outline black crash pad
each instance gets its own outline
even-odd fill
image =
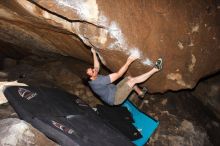
[[[9,102],[14,108],[20,117],[22,119],[28,122],[47,136],[59,144],[63,146],[122,146],[124,145],[129,146],[134,144],[130,140],[109,124],[103,120],[84,102],[77,97],[68,93],[54,88],[36,87],[9,86],[4,89],[4,93]]]
[[[132,141],[142,138],[142,136],[141,134],[133,124],[134,122],[133,118],[131,114],[126,107],[120,106],[111,106],[101,105],[97,105],[97,112],[100,117],[105,120],[122,133]]]

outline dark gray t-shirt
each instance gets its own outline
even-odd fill
[[[109,75],[106,76],[100,75],[99,74],[96,80],[93,80],[89,81],[89,84],[93,91],[98,95],[99,95],[102,100],[111,105],[113,105],[114,104],[116,88],[116,85],[115,85],[111,83]]]

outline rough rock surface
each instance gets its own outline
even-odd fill
[[[85,77],[85,75],[81,73],[89,66],[86,63],[78,60],[66,57],[57,56],[56,58],[46,58],[35,56],[31,56],[19,61],[17,65],[13,68],[7,68],[1,72],[7,75],[4,79],[6,81],[0,81],[0,104],[7,102],[7,101],[2,92],[1,92],[3,87],[9,85],[14,85],[27,86],[25,85],[41,86],[59,88],[63,89],[69,92],[78,96],[88,103],[93,107],[97,104],[100,104],[100,101],[94,96],[89,87],[85,86],[81,79]]]
[[[140,109],[145,112],[152,116],[157,118],[161,122],[155,134],[151,138],[149,145],[152,146],[198,146],[196,145],[205,146],[213,146],[211,145],[218,146],[220,143],[220,141],[218,137],[220,133],[219,121],[214,119],[214,118],[209,116],[209,114],[201,104],[197,101],[195,99],[191,94],[184,91],[185,92],[171,93],[167,93],[163,95],[148,95],[145,99],[145,101],[138,104]]]
[[[50,140],[44,135],[34,128],[29,124],[24,121],[20,120],[16,118],[7,118],[9,119],[4,119],[0,121],[0,145],[3,146],[58,146],[58,145]]]
[[[193,93],[194,96],[199,100],[215,114],[218,119],[220,119],[220,75],[215,75],[217,76],[212,76],[212,77],[202,81],[198,85],[195,89]]]
[[[127,73],[134,76],[141,74],[147,71],[151,68],[154,61],[159,57],[163,57],[165,62],[163,71],[152,77],[147,83],[150,92],[163,92],[169,90],[176,90],[189,88],[193,88],[200,78],[219,71],[220,67],[219,61],[220,47],[220,5],[219,1],[182,0],[178,1],[168,0],[151,0],[147,1],[139,0],[113,0],[109,1],[101,0],[46,0],[10,0],[10,1],[0,1],[0,48],[4,49],[11,45],[16,46],[16,50],[25,50],[39,55],[43,52],[47,51],[54,52],[91,62],[91,54],[85,45],[96,47],[102,61],[110,70],[115,71],[121,66],[129,54],[140,55],[140,60],[134,63]]]
[[[167,131],[167,133],[162,133],[164,132],[163,129],[156,134],[151,140],[152,146],[162,145],[177,146],[193,146],[198,145],[203,146],[207,145],[207,144],[211,146],[211,145],[209,142],[207,134],[203,131],[199,129],[195,129],[195,127],[197,126],[193,125],[193,123],[186,120],[180,121],[173,115],[169,115],[169,112],[168,114],[168,118],[169,116],[170,120],[174,120],[169,124],[178,124],[174,126],[176,129],[173,128]],[[162,135],[158,135],[159,132]],[[172,130],[172,134],[171,132]],[[175,117],[172,117],[173,116]],[[174,121],[176,122],[173,122]],[[178,125],[179,124],[181,125]]]

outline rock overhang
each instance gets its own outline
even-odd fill
[[[220,19],[220,4],[191,1],[174,1],[168,0],[144,1],[140,0],[134,1],[120,0],[122,1],[86,0],[85,1],[77,0],[73,1],[69,0],[52,0],[48,1],[40,0],[15,0],[12,2],[1,2],[0,9],[1,13],[0,16],[1,28],[0,35],[2,41],[30,50],[35,53],[39,50],[58,53],[66,56],[70,56],[92,63],[92,57],[89,51],[88,47],[95,47],[103,64],[107,66],[112,71],[116,71],[124,62],[127,56],[131,54],[139,55],[140,59],[131,65],[127,74],[134,76],[144,73],[152,68],[154,62],[158,57],[163,57],[164,61],[164,66],[163,70],[155,75],[142,85],[149,87],[149,92],[164,92],[168,90],[176,90],[193,88],[199,80],[205,76],[212,74],[220,70],[219,58],[220,52],[220,28],[219,23]]]

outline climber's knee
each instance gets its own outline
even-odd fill
[[[133,88],[136,83],[134,79],[135,78],[130,77],[127,82],[128,86],[131,88]]]

